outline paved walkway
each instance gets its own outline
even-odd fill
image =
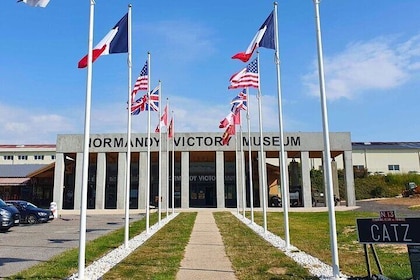
[[[211,211],[198,211],[196,219],[189,242],[187,245],[184,258],[181,263],[180,269],[176,277],[177,280],[202,280],[206,279],[217,280],[217,279],[224,280],[237,279],[232,268],[231,262],[226,255],[221,235],[218,229]]]

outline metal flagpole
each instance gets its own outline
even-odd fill
[[[151,111],[150,104],[150,89],[151,89],[150,85],[151,77],[150,75],[151,71],[150,56],[150,52],[148,52],[148,81],[147,92],[148,112],[147,133],[147,179],[145,199],[146,205],[146,233],[149,233],[150,221],[150,211],[149,207],[150,201],[150,166],[151,162],[150,155],[150,143],[151,145],[150,136],[150,109]]]
[[[260,168],[260,179],[261,177],[260,183],[261,183],[260,187],[262,191],[263,201],[262,199],[263,205],[262,204],[263,211],[263,226],[265,233],[267,230],[267,187],[265,169],[264,164],[265,166],[265,160],[263,143],[262,120],[262,101],[261,90],[260,71],[258,70],[258,78],[259,84],[257,96],[258,102],[259,119],[260,141],[260,157],[259,162]],[[257,50],[257,69],[260,69],[259,68],[259,53]]]
[[[327,191],[327,201],[329,213],[330,235],[330,240],[332,259],[333,276],[335,279],[339,279],[339,263],[337,242],[337,238],[335,214],[334,204],[332,175],[330,157],[330,147],[329,136],[328,119],[325,88],[325,80],[324,76],[321,31],[320,23],[319,0],[314,0],[315,13],[316,29],[317,43],[318,59],[319,75],[320,89],[322,113],[323,125],[324,151],[324,179],[326,183]]]
[[[242,190],[243,188],[242,195],[243,215],[245,218],[246,214],[246,182],[244,158],[243,141],[242,123],[242,119],[241,118],[240,129],[240,160],[242,179]]]
[[[175,147],[174,134],[175,136],[174,127],[174,121],[175,123],[174,117],[174,113],[172,110],[172,124],[171,128],[172,132],[172,197],[172,215],[174,215],[174,193],[175,175],[174,170],[175,158],[174,160],[175,154]]]
[[[161,108],[162,104],[161,102],[162,98],[162,94],[161,81],[159,81],[159,105],[158,113],[159,141],[159,171],[158,181],[159,179],[158,194],[158,220],[159,226],[161,223],[161,199],[162,179],[161,181],[162,170],[161,166],[162,160],[161,162],[162,154],[162,148],[161,141],[162,143],[161,130],[161,122],[160,124],[161,118]]]
[[[289,214],[288,216],[290,202],[289,193],[289,188],[287,180],[286,155],[284,145],[284,130],[283,125],[281,88],[280,69],[279,47],[277,13],[277,4],[275,1],[274,6],[274,11],[275,45],[275,59],[277,78],[278,105],[279,116],[280,144],[280,156],[279,160],[281,181],[282,195],[282,203],[284,216],[284,220],[285,242],[286,248],[290,248],[289,223]]]
[[[249,110],[250,112],[250,107],[249,92],[248,88],[246,88],[247,100],[247,116],[248,136],[248,155],[249,165],[248,163],[249,171],[249,179],[250,199],[251,218],[251,222],[254,223],[254,219],[253,198],[253,184],[252,163],[252,147],[251,136],[250,115]]]
[[[238,139],[237,135],[238,135],[235,128],[235,159],[236,179],[236,191],[237,215],[239,215],[239,209],[240,205],[239,204],[240,200],[239,193],[239,180],[237,179],[238,177],[239,172],[238,159],[239,154],[238,147]],[[240,110],[238,113],[240,114]]]
[[[168,98],[166,98],[167,102],[167,111],[166,122],[167,120],[166,127],[166,156],[167,160],[166,171],[166,183],[167,187],[166,202],[166,217],[168,217],[169,211],[169,169],[169,142],[168,121],[169,103]]]
[[[91,109],[90,111],[91,103],[92,77],[92,61],[93,39],[94,8],[95,2],[94,0],[90,0],[90,15],[89,24],[87,68],[86,100],[85,109],[84,139],[83,160],[83,165],[81,193],[80,218],[79,248],[78,269],[78,279],[84,279],[85,262],[86,230],[86,219],[87,197],[88,170],[89,160],[89,142]]]
[[[132,63],[131,30],[131,3],[128,7],[128,57],[127,61],[128,67],[128,108],[127,113],[128,111],[127,118],[128,118],[127,123],[127,145],[126,168],[126,179],[125,202],[125,225],[124,244],[126,249],[128,247],[129,235],[129,205],[131,180],[131,107],[132,99],[131,95],[132,71]]]

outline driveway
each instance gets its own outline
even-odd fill
[[[357,201],[356,205],[361,207],[355,210],[358,211],[365,211],[374,212],[378,213],[379,218],[379,212],[383,210],[391,210],[395,211],[396,216],[400,218],[407,217],[420,217],[420,197],[396,197],[394,198],[382,198],[363,200]]]
[[[70,248],[75,248],[79,246],[79,239],[80,217],[78,214],[62,214],[61,217],[47,223],[31,225],[22,224],[16,227],[12,227],[9,231],[0,234],[0,278],[7,277],[35,265],[40,262],[48,260],[54,256]],[[86,240],[89,241],[116,229],[124,227],[124,213],[116,214],[88,214],[86,218]],[[130,213],[130,222],[144,218],[144,214],[137,213],[133,214]]]

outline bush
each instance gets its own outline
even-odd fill
[[[385,176],[381,175],[371,175],[364,178],[355,178],[355,184],[356,200],[363,199],[386,197],[394,197],[400,195],[405,188],[408,182],[416,182],[420,181],[420,176],[416,174],[389,174]]]

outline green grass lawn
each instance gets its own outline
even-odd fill
[[[330,243],[329,222],[328,212],[305,213],[291,212],[289,215],[289,233],[291,244],[326,263],[331,265],[332,259]],[[364,254],[363,245],[358,243],[356,221],[357,218],[365,218],[378,217],[378,213],[374,213],[353,211],[335,212],[336,222],[338,251],[339,255],[339,266],[341,271],[350,276],[367,276],[367,269]],[[393,280],[402,280],[411,279],[411,268],[406,245],[396,245],[376,244],[375,246],[384,275]],[[269,231],[283,238],[284,238],[284,226],[283,213],[268,212],[267,215],[267,226]],[[379,274],[372,254],[370,253],[371,266],[373,274]],[[255,222],[260,225],[264,224],[262,213],[255,213]]]
[[[308,274],[307,270],[303,268],[264,240],[229,212],[216,212],[214,216],[223,238],[227,254],[232,263],[237,279],[318,279]],[[196,213],[186,212],[178,215],[150,238],[129,256],[104,275],[102,279],[175,279],[178,270],[196,217]],[[289,223],[291,244],[331,265],[328,212],[308,213],[301,213],[291,212],[289,216]],[[356,219],[366,217],[378,217],[377,213],[347,211],[345,212],[336,212],[337,236],[339,251],[340,270],[344,273],[351,276],[367,276],[366,267],[362,245],[357,242]],[[78,268],[78,248],[63,253],[46,262],[39,264],[7,279],[63,279],[76,272]],[[406,280],[411,278],[411,271],[406,246],[386,245],[376,246],[384,274],[389,278],[395,280]],[[86,252],[86,266],[124,243],[124,227],[92,241],[87,243]],[[267,212],[268,230],[284,239],[284,229],[283,212]],[[130,239],[145,230],[145,219],[130,223]],[[261,225],[263,221],[262,213],[255,211],[255,222]],[[150,224],[154,224],[158,221],[157,214],[153,213],[150,217]],[[373,274],[379,274],[372,261]]]

